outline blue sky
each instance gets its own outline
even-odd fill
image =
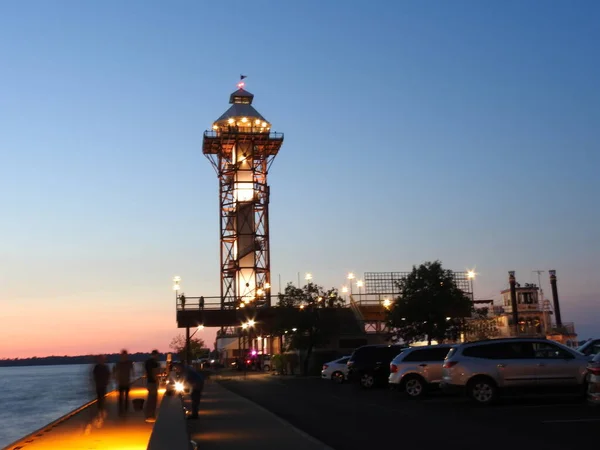
[[[46,321],[61,329],[82,327],[85,345],[97,345],[98,334],[122,326],[135,314],[136,339],[126,346],[162,346],[175,329],[170,277],[180,274],[186,295],[218,295],[218,203],[216,174],[201,153],[202,134],[228,106],[228,97],[243,72],[257,109],[287,138],[271,172],[272,279],[295,280],[297,272],[313,272],[316,283],[341,287],[346,272],[405,270],[425,260],[438,259],[453,270],[477,267],[476,296],[493,297],[507,285],[507,270],[516,270],[520,282],[536,282],[535,269],[557,269],[564,320],[577,322],[582,338],[600,334],[599,220],[600,56],[600,6],[596,1],[284,2],[30,1],[0,3],[0,203],[3,219],[0,223],[0,302],[8,304],[9,336],[18,340],[21,332],[41,339],[47,336]],[[143,322],[155,325],[156,336],[143,332]],[[33,321],[27,318],[32,308],[40,312]],[[55,344],[70,352],[67,340]]]

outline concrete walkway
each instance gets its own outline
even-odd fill
[[[207,382],[200,405],[200,416],[198,420],[188,420],[188,429],[192,440],[198,443],[200,450],[211,450],[215,449],[226,450],[245,450],[282,448],[288,450],[332,450],[331,448],[311,437],[277,416],[258,405],[228,390],[213,380]],[[189,409],[189,401],[184,402]]]
[[[55,422],[18,442],[5,448],[8,450],[24,450],[57,449],[106,450],[110,449],[129,450],[146,450],[154,424],[144,422],[144,411],[133,411],[131,400],[138,398],[146,399],[147,391],[142,382],[136,382],[130,391],[129,400],[129,412],[124,416],[118,416],[118,393],[113,391],[107,395],[106,402],[107,416],[103,419],[98,416],[97,406],[95,402],[77,412],[66,420]],[[159,408],[162,397],[163,388],[159,392]]]

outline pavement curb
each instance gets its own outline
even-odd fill
[[[321,441],[301,430],[289,422],[257,403],[229,389],[219,382],[216,383],[222,388],[226,390],[230,393],[238,397],[244,401],[251,404],[258,409],[271,416],[280,423],[285,426],[289,428],[299,435],[305,439],[322,448],[322,450],[336,450]]]

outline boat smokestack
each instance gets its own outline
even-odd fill
[[[511,301],[512,315],[514,329],[516,334],[518,334],[518,308],[516,294],[516,286],[515,271],[509,271],[509,280]]]
[[[556,270],[549,270],[550,277],[550,281],[552,292],[554,311],[555,315],[556,327],[562,327],[562,322],[559,302],[559,298],[557,288],[557,283]]]

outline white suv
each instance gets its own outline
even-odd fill
[[[589,358],[576,351],[558,343],[544,339],[524,338],[509,338],[474,342],[462,344],[455,348],[451,349],[444,363],[442,381],[440,386],[445,392],[462,391],[479,404],[488,404],[495,401],[500,391],[517,390],[529,392],[536,390],[547,390],[556,392],[563,389],[584,394],[586,387],[586,369]]]
[[[398,388],[411,397],[415,398],[420,397],[426,393],[431,387],[436,387],[440,383],[442,376],[442,366],[445,358],[453,345],[442,345],[414,347],[405,349],[393,359],[390,365],[389,385],[394,388]]]

